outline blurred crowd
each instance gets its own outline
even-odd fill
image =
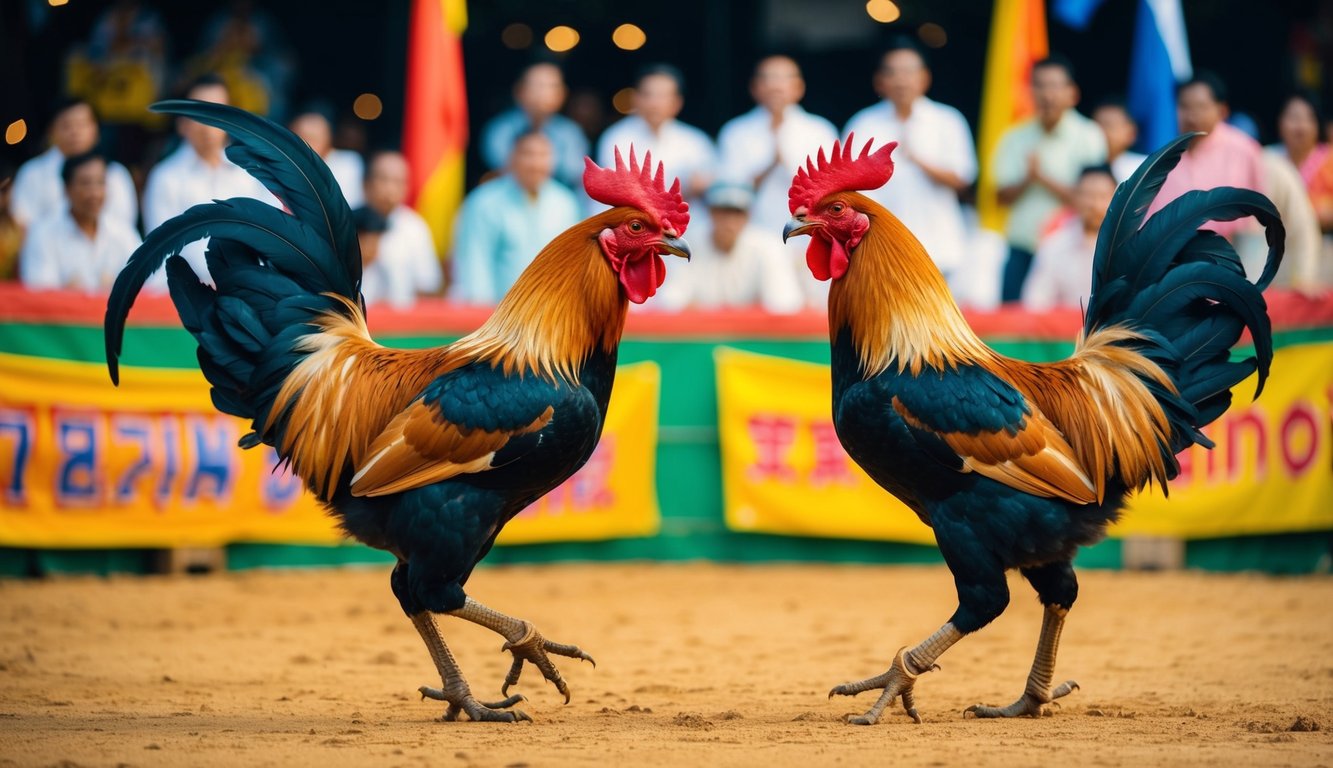
[[[674,271],[649,309],[660,311],[749,307],[786,314],[822,306],[828,286],[804,275],[804,243],[783,244],[787,188],[798,165],[839,138],[854,133],[857,151],[865,141],[896,142],[894,178],[868,194],[905,221],[934,259],[961,305],[984,309],[1015,301],[1035,310],[1086,304],[1095,238],[1115,189],[1145,158],[1133,151],[1137,128],[1123,102],[1112,98],[1083,106],[1075,71],[1056,54],[1031,69],[1034,116],[1010,128],[987,163],[1008,216],[1003,234],[980,228],[973,201],[980,166],[970,126],[957,109],[930,98],[931,72],[927,53],[905,38],[888,46],[871,77],[880,100],[856,113],[842,129],[801,107],[805,86],[798,62],[783,55],[757,61],[749,84],[754,106],[725,123],[716,137],[678,120],[687,92],[682,74],[670,64],[651,64],[636,75],[630,113],[594,139],[564,113],[568,91],[557,63],[531,64],[513,86],[513,106],[490,119],[476,140],[487,172],[458,210],[452,243],[436,244],[425,221],[407,204],[409,164],[396,150],[361,151],[336,147],[334,116],[317,103],[290,109],[281,97],[291,70],[276,28],[247,2],[239,2],[208,26],[208,42],[169,89],[163,83],[165,37],[153,13],[134,1],[114,5],[73,59],[71,79],[110,55],[130,67],[147,91],[233,104],[280,117],[326,161],[353,211],[362,249],[366,302],[406,308],[423,296],[442,296],[468,304],[494,305],[545,243],[598,207],[580,189],[585,154],[604,166],[649,152],[680,180],[693,215],[688,234],[695,263]],[[73,86],[50,114],[47,150],[16,169],[0,169],[0,277],[34,288],[105,292],[144,235],[195,204],[242,195],[279,204],[259,183],[225,157],[226,133],[185,119],[176,122],[177,145],[136,179],[114,148],[127,142],[104,140],[98,114],[121,107]],[[1333,154],[1319,104],[1309,93],[1290,94],[1275,125],[1280,142],[1262,148],[1250,122],[1230,113],[1226,83],[1202,70],[1176,90],[1180,131],[1202,131],[1160,192],[1154,210],[1190,190],[1225,185],[1255,189],[1274,199],[1287,229],[1287,257],[1277,283],[1313,292],[1333,286]],[[1220,225],[1248,266],[1261,263],[1266,244],[1257,223],[1250,219]],[[183,252],[199,275],[207,275],[202,243]]]

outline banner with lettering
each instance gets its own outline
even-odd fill
[[[218,413],[211,404],[206,381],[197,370],[124,368],[119,389],[111,385],[103,365],[0,354],[0,546],[45,548],[210,546],[236,541],[332,544],[341,538],[333,522],[296,477],[277,465],[276,454],[267,447],[241,451],[235,442],[249,428],[245,421]],[[654,478],[660,372],[652,362],[620,367],[602,439],[589,462],[563,485],[519,515],[503,531],[499,543],[587,540],[652,535],[660,526]]]
[[[824,366],[721,348],[717,354],[717,383],[726,522],[732,530],[792,535],[934,543],[932,533],[908,508],[873,482],[844,452],[832,426],[829,369]],[[1157,490],[1134,496],[1112,535],[1151,535],[1197,538],[1333,529],[1333,343],[1279,347],[1263,396],[1252,404],[1253,378],[1237,387],[1233,409],[1203,431],[1218,444],[1211,452],[1197,446],[1181,454],[1182,475],[1171,483],[1169,501]]]

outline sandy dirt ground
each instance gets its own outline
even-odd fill
[[[1013,602],[1001,620],[952,649],[916,687],[923,725],[914,725],[898,710],[872,729],[845,725],[841,718],[871,705],[872,695],[829,701],[831,685],[884,671],[894,651],[931,633],[955,606],[951,578],[943,568],[793,566],[743,567],[693,564],[544,566],[482,569],[469,586],[477,599],[534,621],[549,639],[579,643],[599,660],[596,668],[562,659],[574,700],[568,705],[530,668],[520,686],[533,724],[441,723],[442,704],[418,698],[417,686],[437,683],[428,654],[389,592],[386,569],[238,573],[200,577],[72,579],[0,584],[0,766],[373,766],[820,765],[1028,766],[1066,765],[1333,766],[1333,579],[1087,572],[1064,635],[1057,677],[1082,683],[1052,718],[999,721],[964,719],[960,712],[971,703],[1009,703],[1022,689],[1040,623],[1040,609],[1026,585],[1012,580]],[[455,619],[444,619],[445,634],[479,697],[495,695],[509,663],[498,636]],[[1290,730],[1298,720],[1320,730]]]

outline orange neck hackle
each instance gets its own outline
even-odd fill
[[[502,366],[506,373],[534,372],[547,377],[559,376],[577,383],[581,366],[595,351],[614,352],[622,335],[628,302],[615,273],[598,244],[598,234],[626,216],[625,208],[614,208],[592,217],[558,236],[540,252],[482,326],[453,345],[450,352]]]
[[[852,253],[846,274],[832,283],[829,296],[830,331],[833,342],[844,327],[849,329],[866,378],[877,375],[894,366],[917,375],[925,365],[938,369],[952,368],[963,362],[988,359],[993,353],[971,329],[951,295],[944,278],[918,240],[896,216],[866,196],[849,192],[850,206],[870,217],[870,228]]]

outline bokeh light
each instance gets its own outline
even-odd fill
[[[5,140],[7,144],[12,145],[18,144],[26,138],[28,129],[25,120],[19,118],[8,125],[5,132]]]
[[[629,23],[625,23],[617,27],[614,31],[612,37],[613,42],[618,48],[629,51],[639,50],[646,42],[646,35],[642,29],[636,25]]]
[[[371,121],[377,119],[382,114],[383,108],[382,101],[376,94],[370,93],[363,93],[356,98],[353,105],[353,111],[356,116],[362,120]]]
[[[529,25],[522,23],[512,23],[504,28],[501,34],[501,40],[503,45],[512,50],[521,50],[530,47],[533,41],[533,31]]]
[[[625,87],[616,92],[612,99],[613,107],[621,114],[627,115],[632,111],[634,90],[632,87]]]
[[[580,35],[574,28],[563,25],[551,28],[545,35],[544,42],[549,49],[555,52],[564,52],[576,47],[580,40]]]
[[[890,23],[899,19],[901,15],[899,7],[891,0],[869,0],[866,4],[866,13],[874,20],[881,23]]]
[[[924,44],[932,48],[939,48],[943,47],[947,44],[948,38],[946,31],[940,24],[929,22],[920,27],[917,34]]]

